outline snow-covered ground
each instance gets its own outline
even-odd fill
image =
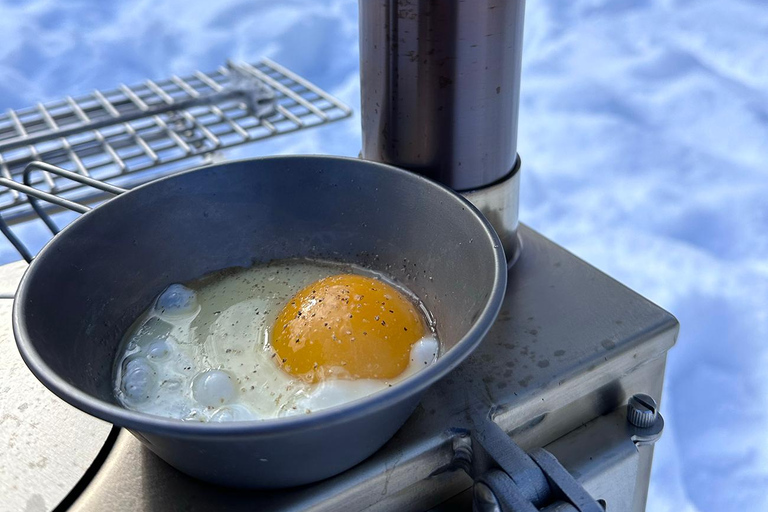
[[[668,424],[657,448],[648,510],[656,512],[768,510],[768,314],[768,3],[762,0],[534,0],[527,7],[519,149],[524,161],[521,217],[525,222],[677,315],[683,325],[679,342],[670,355],[663,408]],[[17,107],[120,83],[216,67],[228,57],[251,60],[266,55],[305,76],[355,107],[359,104],[357,36],[357,0],[136,0],[129,2],[36,0],[0,2],[0,108]],[[294,153],[358,154],[359,117],[344,122],[237,150],[231,156]],[[0,260],[9,261],[13,252],[5,249]]]

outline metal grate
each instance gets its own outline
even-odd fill
[[[98,180],[114,182],[130,187],[158,176],[189,167],[193,160],[203,161],[221,150],[349,117],[352,113],[348,107],[319,88],[271,60],[265,59],[255,64],[229,62],[214,72],[197,72],[185,77],[174,76],[162,81],[149,80],[134,86],[121,85],[112,91],[100,91],[0,114],[0,176],[19,181],[26,165],[33,161],[43,161]],[[102,195],[83,185],[42,171],[31,177],[30,184],[61,196],[88,203],[99,200]],[[0,194],[0,211],[8,224],[17,223],[35,217],[26,196],[13,190],[2,190]]]

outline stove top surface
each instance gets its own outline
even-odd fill
[[[12,296],[27,265],[23,261],[0,267],[0,310],[0,435],[0,493],[3,497],[2,510],[50,511],[63,500],[86,472],[104,444],[111,430],[111,425],[91,417],[68,405],[46,389],[27,368],[17,350],[11,326]]]
[[[123,510],[209,509],[250,510],[310,509],[318,510],[357,510],[369,507],[375,510],[423,510],[437,505],[469,487],[473,481],[461,471],[439,472],[452,461],[455,433],[473,430],[473,410],[488,414],[525,449],[546,445],[593,419],[616,409],[633,393],[644,392],[660,398],[665,353],[674,343],[679,326],[673,316],[525,226],[521,226],[522,255],[511,269],[504,306],[491,332],[470,359],[428,391],[418,408],[394,438],[372,457],[341,475],[313,485],[288,490],[263,492],[222,489],[191,479],[161,461],[123,430],[95,476],[71,507],[76,511]],[[0,490],[21,508],[35,502],[38,511],[51,508],[74,486],[107,438],[110,427],[65,405],[33,379],[14,350],[9,315],[11,300],[0,300],[0,366],[24,376],[25,382],[1,394],[0,440],[6,442],[20,428],[31,446],[24,455],[0,455],[0,466],[9,469],[0,474]],[[0,268],[0,293],[12,293],[19,276],[20,263]],[[55,471],[31,467],[42,456]],[[20,410],[24,402],[46,403],[44,407]],[[21,418],[10,421],[5,416]]]

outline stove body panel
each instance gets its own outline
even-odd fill
[[[44,387],[26,367],[17,349],[11,325],[12,297],[27,266],[26,262],[17,262],[0,267],[0,494],[2,498],[1,510],[51,510],[67,497],[71,490],[84,476],[98,456],[112,429],[111,425],[72,408]]]

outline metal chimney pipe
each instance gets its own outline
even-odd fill
[[[462,192],[485,213],[499,232],[510,260],[516,252],[516,239],[519,175],[516,149],[524,9],[525,0],[360,0],[360,48],[363,146],[362,157],[398,166],[426,176]],[[485,194],[485,187],[494,189]]]
[[[515,166],[524,5],[524,0],[360,0],[363,158],[390,163],[427,176],[460,191],[474,189],[493,183],[508,174]]]

